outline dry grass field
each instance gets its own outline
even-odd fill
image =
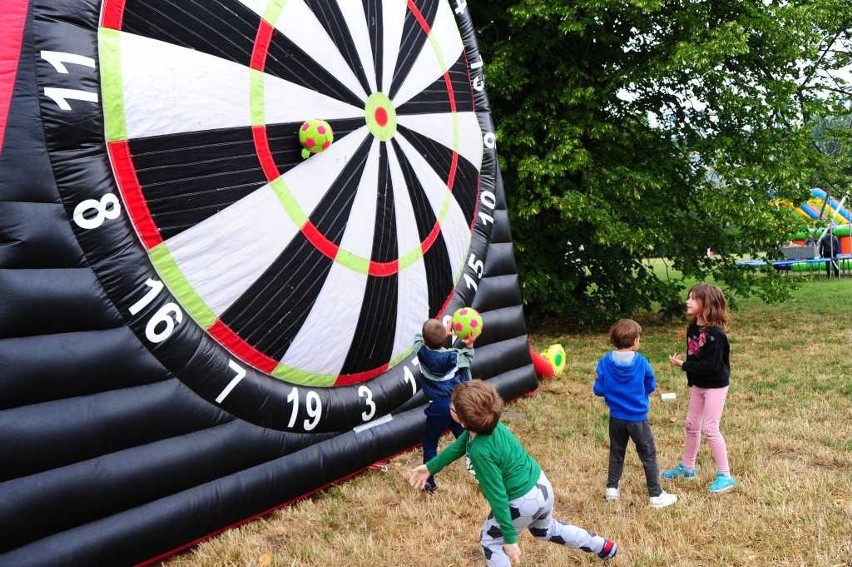
[[[750,566],[852,566],[852,280],[803,279],[802,287],[786,304],[769,306],[755,301],[741,301],[729,334],[732,346],[732,384],[722,424],[737,485],[733,491],[717,495],[706,492],[715,470],[706,443],[702,441],[697,482],[664,483],[664,488],[681,498],[674,506],[656,511],[649,508],[640,464],[632,445],[629,449],[618,503],[603,501],[608,452],[607,413],[603,401],[591,395],[596,360],[609,348],[605,330],[576,332],[532,331],[533,345],[540,350],[557,341],[565,347],[569,360],[563,376],[542,382],[536,394],[510,403],[504,420],[548,474],[557,493],[556,516],[616,540],[621,552],[609,565],[643,567]],[[232,566],[460,567],[485,565],[478,544],[478,531],[489,509],[472,479],[458,462],[437,476],[439,491],[431,496],[417,492],[406,483],[408,471],[420,462],[419,447],[359,476],[260,520],[226,532],[162,563],[165,567]],[[643,317],[642,349],[657,373],[658,392],[676,392],[677,400],[668,403],[653,396],[650,420],[655,433],[661,469],[676,463],[681,456],[686,400],[685,375],[667,364],[668,353],[683,351],[684,323],[660,323]],[[525,532],[520,539],[524,566],[601,565],[596,556],[538,541]]]

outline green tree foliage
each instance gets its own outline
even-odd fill
[[[814,142],[819,150],[825,157],[825,166],[820,173],[820,183],[830,189],[848,186],[848,181],[852,176],[852,113],[844,116],[836,116],[822,117],[812,121]],[[852,205],[852,194],[849,194],[846,203]]]
[[[746,252],[771,254],[798,227],[796,217],[767,196],[801,202],[827,163],[807,125],[819,116],[841,115],[852,91],[835,71],[849,64],[852,45],[852,1],[841,0],[477,0],[469,3],[482,52],[524,292],[532,314],[562,315],[576,322],[600,320],[657,306],[682,312],[682,284],[648,267],[649,258],[666,258],[670,267],[690,278],[712,279],[741,296],[756,294],[768,300],[784,299],[790,283],[774,273],[755,273],[735,267],[737,256]]]

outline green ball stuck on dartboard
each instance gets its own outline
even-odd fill
[[[452,325],[453,333],[459,338],[463,340],[471,336],[475,338],[479,336],[483,329],[483,321],[482,317],[478,311],[470,307],[463,307],[458,309],[453,313],[452,320]]]
[[[302,146],[301,157],[305,160],[312,155],[319,153],[330,147],[333,141],[333,131],[328,122],[318,119],[311,119],[304,122],[300,128],[299,133],[299,141]]]

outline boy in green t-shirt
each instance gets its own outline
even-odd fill
[[[411,470],[409,481],[415,488],[422,489],[430,475],[436,474],[450,463],[467,454],[472,471],[492,511],[484,523],[481,534],[481,543],[488,567],[503,567],[520,562],[521,552],[517,540],[517,533],[526,528],[537,538],[595,553],[604,560],[616,556],[617,547],[614,542],[573,525],[561,523],[552,516],[554,492],[545,474],[510,431],[500,420],[504,404],[493,385],[479,380],[460,383],[453,391],[450,408],[452,418],[466,429],[460,437],[430,461]]]

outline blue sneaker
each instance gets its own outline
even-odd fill
[[[687,479],[696,479],[696,469],[686,469],[681,460],[676,467],[662,472],[661,477],[667,480],[674,480],[680,477]]]
[[[735,486],[736,482],[735,478],[728,474],[718,472],[714,480],[709,486],[708,490],[712,493],[719,493],[727,491],[731,489]]]

